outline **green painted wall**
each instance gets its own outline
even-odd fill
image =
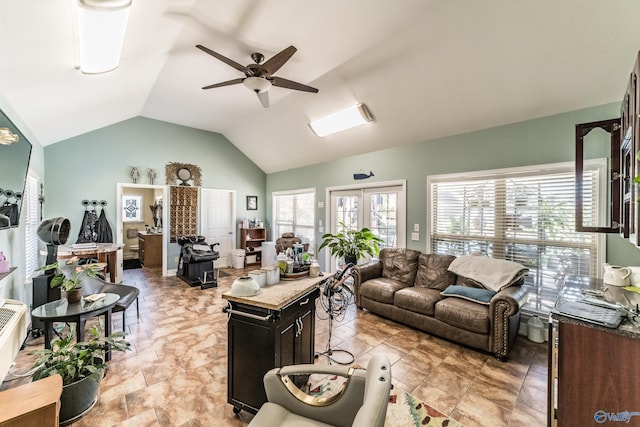
[[[326,194],[326,187],[355,184],[352,176],[354,172],[372,170],[376,176],[363,182],[367,183],[407,179],[407,247],[422,251],[426,251],[426,177],[432,175],[476,171],[569,161],[574,161],[575,124],[618,117],[619,102],[460,135],[427,141],[345,158],[334,161],[267,175],[267,193],[300,188],[315,188],[317,201],[324,201]],[[640,251],[616,235],[607,237],[607,259],[609,263],[627,265],[640,265]],[[415,223],[420,224],[421,241],[411,241],[409,237]],[[326,208],[316,209],[316,221],[326,219]],[[271,217],[271,200],[267,200],[269,221]],[[316,240],[321,243],[321,233],[317,233]],[[325,258],[321,253],[320,260]]]
[[[31,303],[30,290],[30,285],[25,285],[27,272],[25,270],[25,248],[24,209],[21,214],[20,224],[18,228],[0,230],[0,251],[3,251],[12,266],[18,267],[16,271],[1,281],[0,282],[0,298],[11,298],[20,300],[28,305]],[[30,173],[34,174],[40,179],[44,178],[45,173],[43,148],[39,142],[33,135],[29,129],[13,109],[8,101],[0,95],[0,108],[20,130],[32,145],[31,157],[29,167]]]
[[[80,200],[105,200],[108,204],[106,210],[108,219],[115,231],[116,207],[116,182],[131,183],[130,171],[135,165],[141,173],[138,183],[150,183],[147,175],[150,168],[157,172],[155,184],[165,185],[165,167],[170,161],[198,165],[202,171],[202,187],[237,190],[237,218],[249,216],[264,218],[264,206],[258,211],[246,212],[245,195],[258,195],[260,201],[265,199],[266,174],[220,134],[186,127],[141,117],[137,117],[45,147],[44,152],[47,173],[45,187],[46,198],[45,217],[63,216],[69,218],[72,227],[69,243],[76,241],[84,210]],[[176,268],[174,258],[179,252],[179,245],[173,244],[168,249],[168,269]]]

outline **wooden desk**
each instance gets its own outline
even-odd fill
[[[62,391],[62,378],[59,374],[0,392],[0,408],[4,408],[0,412],[0,427],[58,427],[60,405],[59,401]]]
[[[330,276],[309,277],[262,287],[259,294],[251,297],[240,297],[232,295],[229,291],[222,294],[223,298],[228,300],[229,304],[223,311],[229,313],[228,330],[228,403],[234,405],[234,412],[238,413],[242,408],[255,414],[267,400],[263,384],[263,376],[272,368],[304,363],[309,364],[314,363],[315,309],[320,282]]]
[[[109,281],[113,283],[117,283],[121,281],[121,271],[122,267],[121,262],[118,262],[118,251],[122,250],[124,244],[102,243],[97,243],[95,248],[79,249],[72,246],[59,246],[57,254],[59,259],[72,258],[70,257],[76,256],[82,258],[97,258],[99,263],[107,263],[107,270]]]

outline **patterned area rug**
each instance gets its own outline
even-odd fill
[[[448,417],[442,413],[408,393],[396,388],[392,388],[386,415],[385,427],[464,427],[461,423]],[[322,380],[310,390],[310,395],[321,396],[332,395],[338,392],[343,386],[345,378],[338,376],[334,376]]]

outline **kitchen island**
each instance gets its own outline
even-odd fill
[[[233,295],[230,290],[221,295],[229,304],[222,310],[229,315],[228,329],[228,403],[232,404],[236,413],[243,409],[255,414],[267,400],[263,385],[263,377],[267,371],[276,367],[314,362],[315,308],[321,282],[331,276],[327,274],[319,277],[307,277],[292,281],[280,281],[279,283],[262,287],[257,295],[247,297]]]

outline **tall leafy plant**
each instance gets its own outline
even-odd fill
[[[327,233],[322,236],[323,241],[319,248],[321,250],[326,247],[332,255],[344,259],[346,263],[350,261],[356,263],[367,254],[375,256],[379,253],[380,245],[384,240],[375,235],[372,231],[365,227],[359,230],[349,229],[343,222],[339,222],[342,230],[336,234]]]

